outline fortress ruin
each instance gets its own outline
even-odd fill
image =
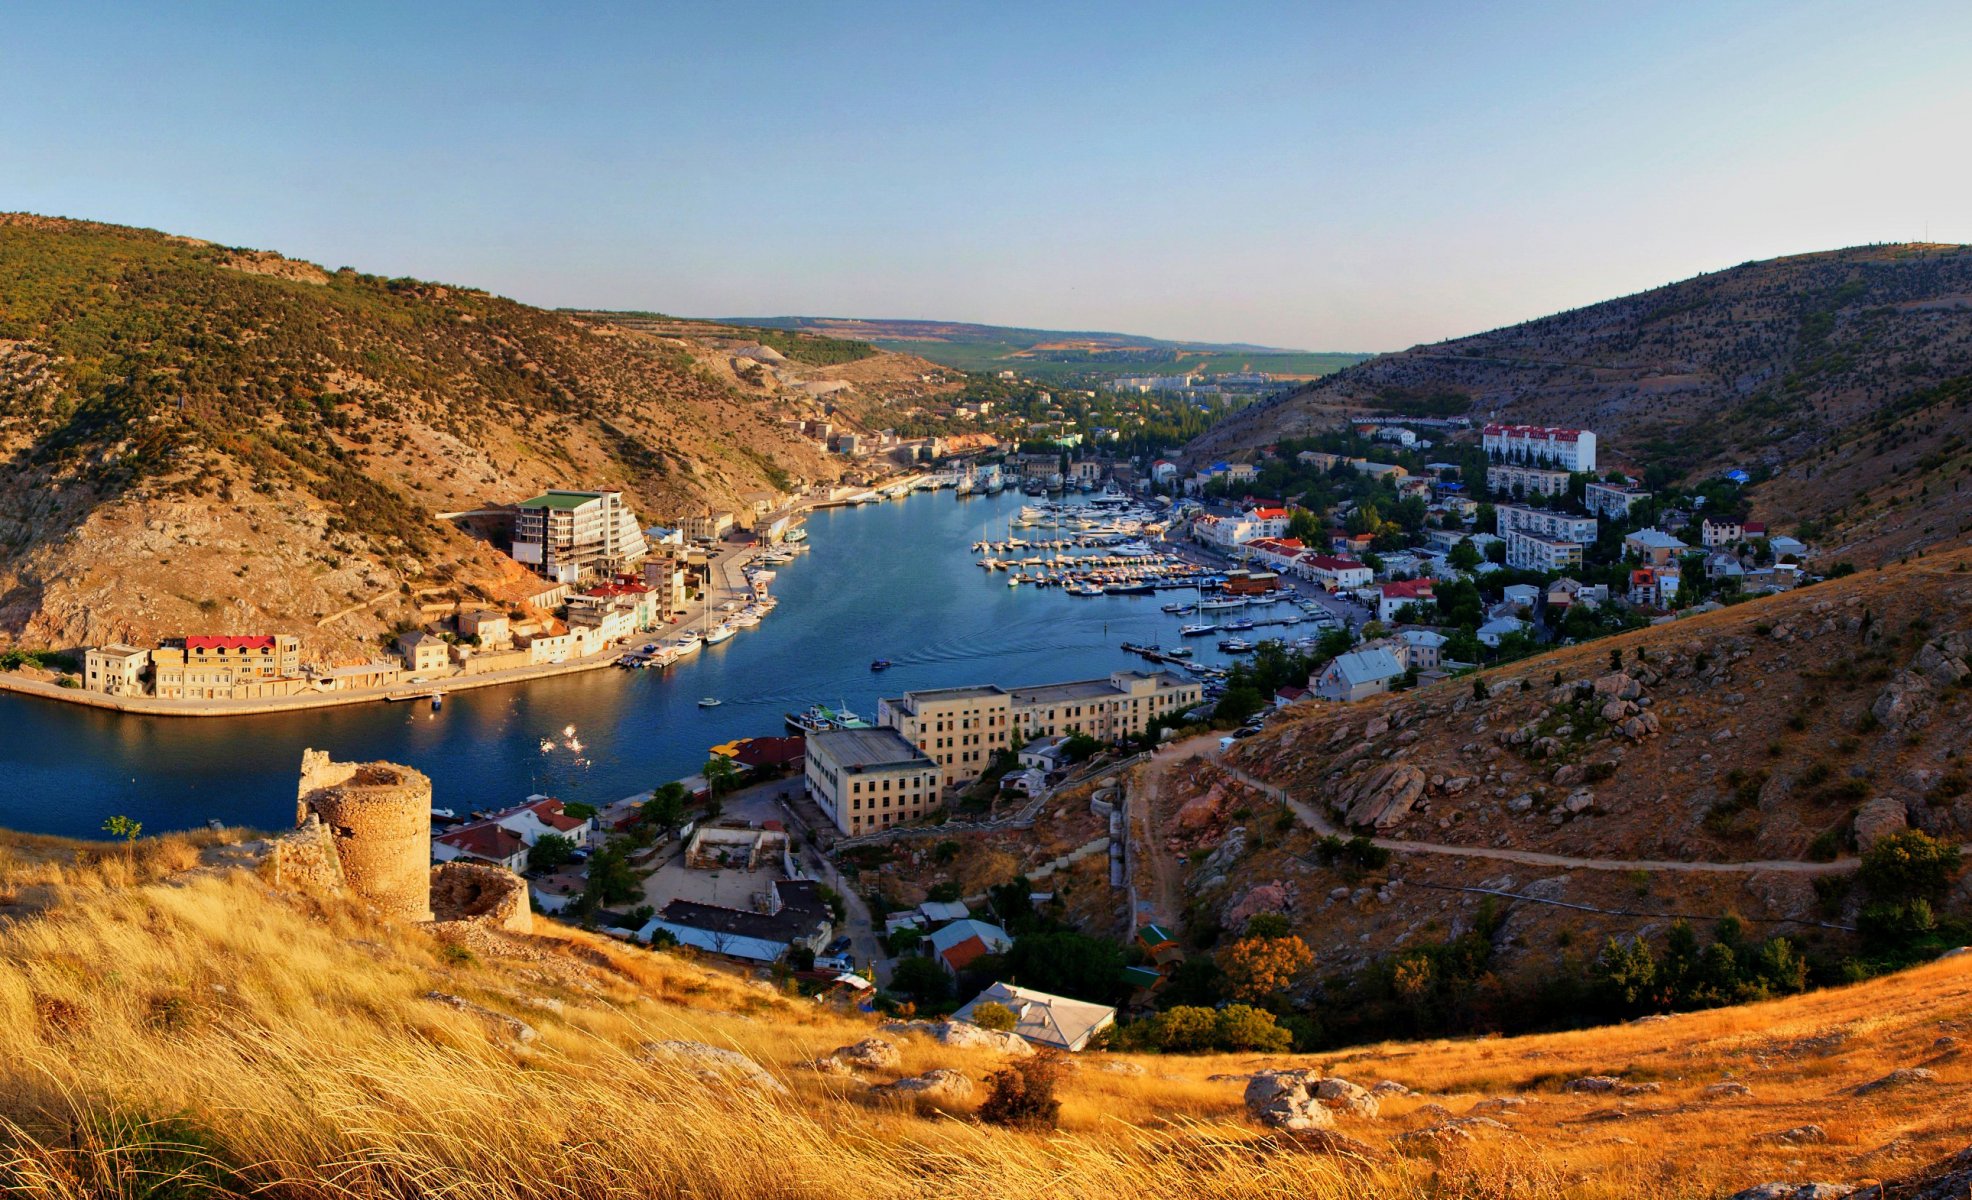
[[[429,778],[414,769],[389,762],[353,763],[335,762],[326,751],[304,750],[298,793],[297,826],[304,830],[314,823],[327,829],[346,887],[398,919],[417,921],[432,920],[430,850],[432,787]]]

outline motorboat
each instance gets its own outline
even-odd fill
[[[737,630],[733,625],[723,622],[706,634],[704,641],[706,645],[716,645],[735,636]]]
[[[892,665],[891,660],[885,659],[876,659],[870,665],[870,670],[874,672],[880,672],[886,670]]]
[[[1217,646],[1222,652],[1231,653],[1246,653],[1255,650],[1254,644],[1237,637],[1221,639]]]
[[[1249,618],[1239,618],[1225,623],[1220,627],[1227,631],[1243,632],[1255,629],[1255,622]]]
[[[703,709],[707,709],[720,706],[722,702],[718,698],[712,697],[704,697],[697,702],[698,706]]]

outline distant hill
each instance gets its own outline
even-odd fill
[[[769,318],[718,318],[722,323],[814,333],[907,353],[959,370],[985,372],[1011,369],[1038,380],[1063,382],[1080,377],[1109,377],[1141,373],[1257,371],[1287,377],[1319,377],[1366,359],[1364,354],[1302,351],[1254,345],[1174,341],[1119,333],[1030,329],[944,321],[814,317],[773,317]]]
[[[1450,415],[1589,426],[1601,433],[1606,457],[1640,466],[1662,464],[1684,474],[1765,463],[1777,476],[1755,492],[1759,514],[1783,521],[1826,520],[1838,534],[1833,545],[1862,554],[1893,555],[1961,534],[1966,509],[1954,482],[1972,460],[1972,247],[1919,244],[1863,247],[1749,263],[1657,289],[1497,330],[1375,357],[1267,405],[1251,407],[1205,435],[1190,450],[1197,459],[1241,454],[1284,436],[1310,433],[1353,414]]]
[[[815,398],[783,382],[805,378],[799,362],[773,373],[737,369],[732,351],[750,340],[714,326],[711,338],[669,337],[540,310],[466,287],[370,276],[150,231],[24,215],[0,215],[0,642],[63,646],[186,632],[296,631],[322,656],[362,655],[421,603],[458,595],[507,595],[527,582],[514,564],[435,515],[510,503],[550,485],[626,489],[649,521],[730,502],[740,493],[834,475],[834,465],[784,424]],[[875,379],[884,361],[851,364]]]

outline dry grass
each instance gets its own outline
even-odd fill
[[[1928,1160],[1965,1142],[1972,1072],[1947,1056],[1935,1084],[1856,1099],[1845,1090],[1892,1068],[1928,1061],[1941,1031],[1972,1028],[1972,965],[1961,959],[1853,989],[1643,1025],[1525,1039],[1383,1045],[1319,1060],[1364,1084],[1388,1076],[1429,1094],[1390,1102],[1377,1121],[1344,1121],[1345,1131],[1381,1149],[1392,1135],[1430,1123],[1427,1103],[1462,1114],[1482,1095],[1528,1093],[1516,1130],[1436,1162],[1396,1157],[1369,1163],[1270,1147],[1240,1115],[1240,1083],[1207,1078],[1263,1065],[1257,1057],[1139,1058],[1140,1077],[1111,1072],[1087,1056],[1063,1083],[1063,1130],[1046,1136],[987,1129],[968,1118],[868,1098],[859,1086],[801,1070],[799,1062],[872,1033],[869,1019],[785,996],[762,983],[576,933],[515,941],[471,958],[452,955],[414,928],[380,926],[358,909],[273,897],[246,871],[202,871],[128,887],[148,863],[185,862],[202,848],[180,842],[77,866],[70,846],[8,843],[7,887],[25,873],[53,894],[39,915],[0,927],[0,1187],[30,1197],[207,1195],[528,1197],[675,1196],[876,1197],[1685,1196],[1777,1177],[1857,1178]],[[787,1095],[708,1083],[639,1048],[672,1037],[741,1051],[787,1084]],[[1619,1101],[1562,1094],[1560,1081],[1595,1071],[1663,1081],[1662,1093],[1632,1098],[1623,1121],[1584,1120]],[[900,1075],[946,1065],[981,1079],[993,1060],[909,1038]],[[488,1019],[426,1000],[434,988],[529,1022],[539,1037],[520,1045]],[[1763,1148],[1754,1135],[1808,1122],[1828,1128],[1827,1144]],[[1730,1072],[1754,1086],[1754,1098],[1702,1103],[1699,1090]],[[1858,1158],[1895,1138],[1902,1147],[1860,1163]]]

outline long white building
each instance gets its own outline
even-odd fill
[[[1549,463],[1567,471],[1587,472],[1596,470],[1596,438],[1591,431],[1571,428],[1525,425],[1489,424],[1482,429],[1482,446],[1486,452],[1508,462]]]
[[[557,583],[576,583],[588,572],[606,576],[634,568],[649,554],[641,527],[620,492],[552,490],[517,505],[511,557]]]
[[[1592,544],[1597,538],[1598,522],[1595,518],[1512,505],[1501,505],[1496,507],[1499,534],[1503,537],[1510,533],[1518,532],[1555,540],[1586,544]]]

